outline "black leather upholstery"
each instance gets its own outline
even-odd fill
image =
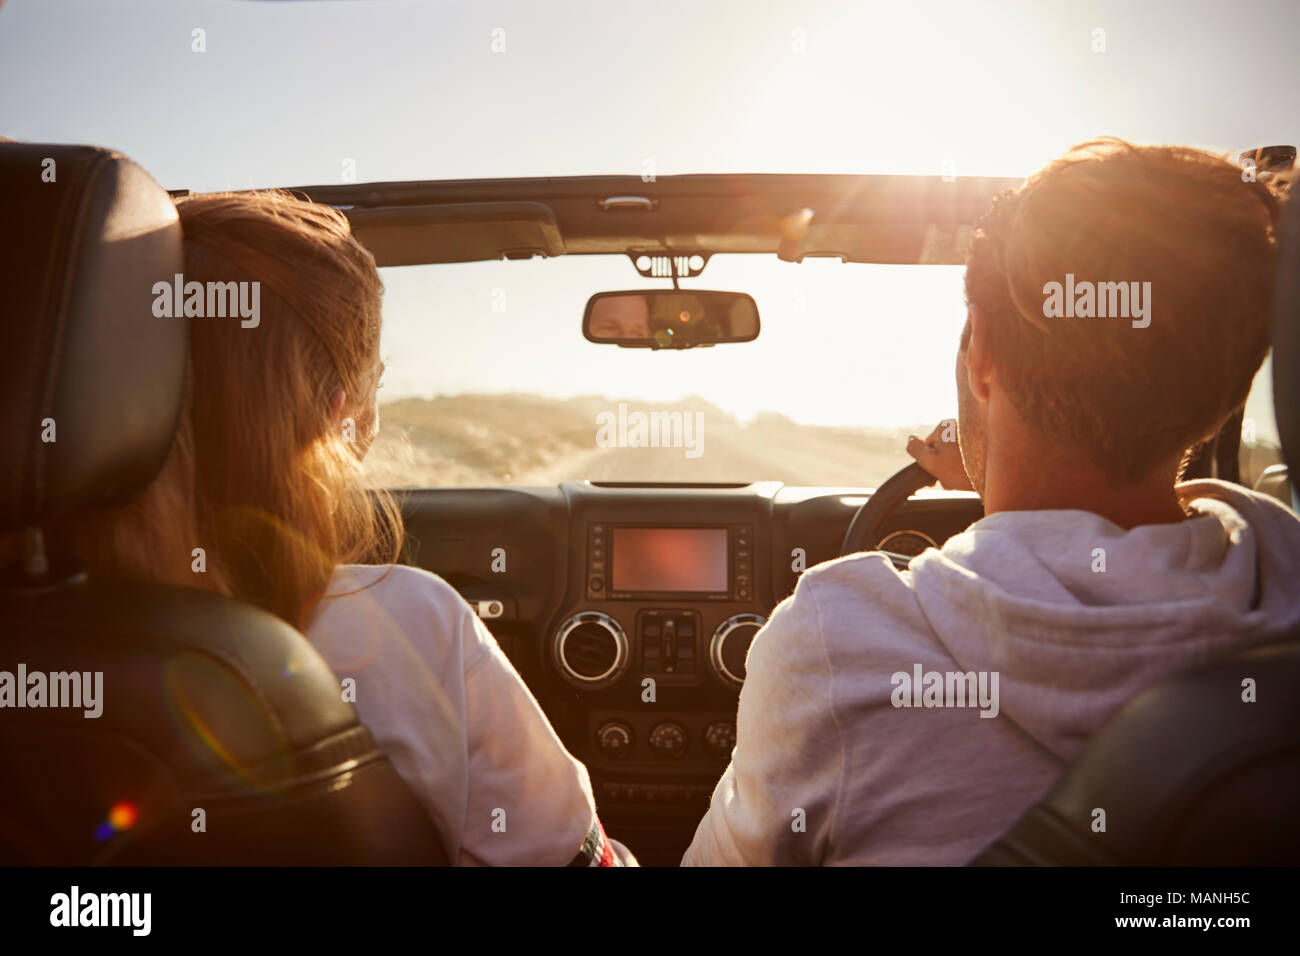
[[[7,234],[0,269],[6,343],[0,354],[4,400],[0,405],[0,433],[6,446],[0,465],[0,533],[51,519],[76,506],[116,503],[151,479],[163,462],[175,430],[185,376],[188,330],[184,320],[159,320],[152,315],[153,285],[181,271],[181,230],[170,197],[138,166],[116,153],[95,148],[5,143],[0,144],[0,227]],[[45,419],[54,419],[56,442],[42,441]],[[47,159],[53,162],[54,182],[42,181]]]
[[[975,865],[1293,865],[1300,861],[1300,644],[1292,643],[1237,655],[1196,672],[1164,681],[1134,698],[1091,741],[1046,797],[1023,815],[1012,830],[975,860]],[[1242,702],[1243,679],[1256,681],[1256,702]],[[1105,831],[1093,829],[1095,810],[1105,810]]]
[[[341,697],[338,680],[302,636],[277,618],[257,608],[197,590],[82,579],[53,587],[0,593],[0,614],[7,623],[0,666],[12,672],[21,661],[29,672],[103,672],[102,716],[87,719],[83,709],[8,709],[0,712],[0,755],[6,778],[0,793],[0,859],[7,863],[248,864],[436,863],[445,858],[430,819]],[[103,828],[112,808],[124,804],[134,807],[138,822],[119,833]],[[204,811],[205,832],[194,831],[196,808]]]
[[[102,674],[101,715],[88,717],[85,708],[0,707],[0,863],[271,864],[445,864],[446,855],[430,817],[342,698],[337,678],[301,634],[261,609],[196,589],[99,579],[64,561],[51,561],[54,572],[38,573],[30,563],[0,571],[0,672]],[[128,497],[157,473],[173,438],[184,386],[187,340],[184,321],[153,316],[152,284],[183,270],[176,214],[166,193],[127,158],[95,148],[0,143],[0,230],[6,232],[5,293],[0,306],[6,340],[0,385],[0,536]],[[42,443],[40,422],[56,419],[57,442]],[[42,160],[56,160],[57,182],[41,182]]]
[[[1126,705],[1088,744],[1045,798],[1025,812],[1008,833],[974,859],[971,865],[1300,865],[1300,633],[1282,643],[1229,657],[1154,685]],[[1274,386],[1277,420],[1291,472],[1300,458],[1300,201],[1286,203],[1274,313]],[[1244,679],[1256,681],[1256,701],[1242,701]],[[1096,809],[1105,810],[1105,831],[1093,830]]]

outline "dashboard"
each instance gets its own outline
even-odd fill
[[[449,488],[398,492],[407,524],[406,561],[439,574],[475,607],[533,692],[569,751],[588,766],[602,822],[610,835],[628,845],[644,864],[676,865],[685,849],[735,745],[735,714],[750,642],[777,603],[792,593],[801,571],[837,556],[846,528],[869,493],[859,490],[794,488],[775,483],[695,486],[576,482],[541,488]],[[972,494],[939,493],[911,498],[894,513],[881,538],[886,550],[912,555],[944,541],[983,515],[980,500]]]

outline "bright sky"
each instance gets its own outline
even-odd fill
[[[234,0],[8,0],[0,9],[0,134],[23,140],[100,144],[129,154],[166,186],[199,190],[339,182],[350,159],[358,181],[641,172],[649,159],[659,175],[693,172],[935,173],[1024,175],[1076,142],[1104,133],[1225,150],[1300,140],[1300,3],[1166,0],[756,4],[749,0],[631,4],[529,0],[307,0],[272,4]],[[696,393],[743,414],[771,407],[806,421],[907,425],[953,412],[952,357],[962,316],[959,270],[715,260],[696,285],[752,291],[765,320],[759,342],[675,356],[590,345],[578,333],[582,305],[592,291],[645,285],[625,261],[566,260],[386,270],[386,396],[500,389],[667,399]],[[506,290],[506,313],[490,310],[496,288]],[[206,52],[193,51],[195,29],[203,29]]]

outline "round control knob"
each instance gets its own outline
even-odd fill
[[[610,721],[601,726],[597,732],[597,743],[602,755],[615,759],[624,757],[630,750],[633,739],[632,729],[626,724],[620,721]]]
[[[657,724],[650,733],[649,741],[652,752],[660,758],[673,759],[680,757],[685,750],[687,738],[685,729],[675,721]]]
[[[722,622],[714,633],[709,645],[709,657],[711,668],[719,680],[729,687],[740,688],[744,682],[746,657],[753,638],[767,620],[759,614],[745,613],[735,615]]]
[[[704,747],[711,755],[729,758],[735,747],[736,739],[736,730],[734,724],[729,721],[718,721],[709,725],[705,732],[704,739]]]
[[[602,689],[616,683],[623,675],[629,663],[629,646],[625,632],[617,620],[601,612],[587,611],[573,615],[559,627],[552,644],[552,656],[557,669],[570,684],[588,690]]]

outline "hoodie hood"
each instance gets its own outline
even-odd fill
[[[1094,513],[1074,510],[998,512],[979,521],[938,550],[931,549],[913,561],[910,573],[915,596],[934,633],[963,671],[996,671],[999,676],[1001,713],[1060,758],[1069,761],[1114,711],[1147,686],[1172,673],[1194,667],[1221,654],[1276,640],[1300,624],[1300,521],[1276,500],[1221,481],[1201,480],[1176,487],[1191,517],[1177,524],[1145,525],[1126,531]]]

